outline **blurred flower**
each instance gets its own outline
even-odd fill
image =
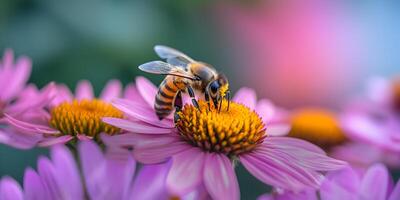
[[[291,120],[291,129],[288,136],[303,139],[317,145],[327,151],[328,155],[337,159],[346,161],[358,170],[364,171],[370,166],[375,163],[381,162],[393,167],[400,167],[400,157],[392,152],[386,151],[364,143],[357,139],[349,139],[347,130],[343,124],[342,126],[341,115],[327,109],[321,108],[312,108],[304,108],[298,109],[292,112],[287,112],[287,114]]]
[[[138,161],[148,164],[165,162],[168,158],[172,158],[172,165],[166,180],[167,187],[173,194],[185,194],[199,185],[203,184],[213,199],[239,199],[239,188],[234,168],[235,162],[240,161],[250,173],[265,183],[278,187],[290,190],[298,191],[308,187],[318,188],[323,176],[320,172],[325,171],[335,170],[344,166],[344,162],[327,157],[321,149],[310,143],[297,139],[285,137],[267,137],[266,130],[270,136],[275,135],[286,134],[289,126],[277,123],[268,123],[269,120],[274,118],[275,107],[268,101],[257,101],[255,92],[251,89],[243,88],[236,94],[227,111],[227,102],[224,102],[220,112],[211,105],[210,109],[204,101],[199,100],[200,110],[190,104],[186,104],[181,112],[178,112],[179,118],[175,124],[170,117],[160,121],[156,115],[153,106],[157,88],[145,78],[138,78],[136,82],[137,88],[144,102],[123,100],[116,101],[112,104],[133,119],[104,118],[104,121],[110,124],[132,132],[114,137],[105,137],[103,140],[107,145],[125,147],[133,144],[133,154]]]
[[[114,135],[120,133],[120,129],[101,122],[102,117],[111,117],[122,118],[124,114],[109,103],[112,98],[121,97],[122,88],[121,83],[117,80],[111,80],[106,86],[98,99],[94,97],[92,86],[88,81],[82,81],[77,85],[75,97],[65,85],[57,85],[57,94],[53,100],[45,106],[49,109],[32,110],[21,116],[16,116],[6,115],[6,120],[13,128],[18,131],[13,134],[18,134],[19,141],[27,143],[24,148],[30,148],[36,145],[41,146],[48,146],[62,143],[66,143],[72,140],[82,140],[91,139],[98,140],[99,133],[105,133],[110,135]],[[28,140],[27,136],[37,136],[35,140]]]
[[[319,199],[324,200],[337,200],[341,199],[352,200],[395,200],[400,199],[400,180],[393,189],[393,182],[387,169],[383,164],[376,164],[372,166],[361,176],[352,169],[353,168],[348,167],[341,170],[329,173],[321,186],[319,193],[319,198],[317,198],[317,191],[308,191],[297,193],[282,191],[277,191],[272,194],[266,194],[257,199],[261,200],[296,200],[300,199],[305,200],[315,200]]]
[[[397,82],[393,82],[380,78],[370,79],[367,91],[367,96],[356,100],[352,101],[341,117],[343,127],[350,138],[375,146],[385,151],[399,153],[400,151],[400,113],[397,109],[396,100],[397,102]]]
[[[101,149],[92,141],[82,141],[78,146],[78,151],[83,178],[80,176],[78,165],[70,151],[65,146],[53,146],[51,149],[51,159],[44,157],[39,158],[37,171],[30,168],[26,169],[23,182],[23,191],[16,181],[9,177],[3,177],[0,182],[0,199],[5,200],[32,199],[168,199],[171,197],[165,189],[165,180],[170,164],[148,165],[142,167],[134,179],[135,168],[136,164],[128,154],[115,156],[112,150],[102,153]],[[190,197],[198,197],[195,194]]]
[[[22,115],[29,115],[32,120],[38,117],[38,112],[32,112],[29,114],[25,113],[32,110],[40,110],[51,101],[54,96],[55,89],[53,82],[40,91],[33,84],[25,85],[29,77],[31,69],[31,62],[29,58],[25,57],[19,58],[16,63],[14,63],[12,50],[6,50],[6,51],[0,64],[0,143],[5,143],[18,148],[25,148],[30,145],[31,141],[36,141],[38,138],[34,135],[27,133],[23,135],[14,133],[17,132],[13,128],[8,126],[6,116],[22,117]]]
[[[319,146],[324,149],[329,149],[330,147],[342,144],[345,140],[345,136],[340,126],[339,121],[336,114],[326,109],[318,108],[302,108],[291,113],[291,130],[287,136],[292,137],[303,139],[315,144]]]
[[[31,70],[31,60],[26,57],[20,57],[14,64],[14,58],[12,50],[6,50],[0,63],[0,118],[2,118],[4,113],[9,113],[13,114],[18,110],[18,106],[13,105],[12,103],[23,90],[26,86],[26,84],[29,78]]]

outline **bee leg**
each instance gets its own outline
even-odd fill
[[[220,112],[221,111],[223,98],[221,97],[219,97],[219,99],[218,112]]]
[[[205,95],[205,99],[208,105],[208,110],[210,110],[211,109],[210,98],[208,90],[206,88]]]
[[[230,91],[227,91],[226,95],[226,99],[228,100],[227,112],[229,110],[231,97],[230,95]]]
[[[195,100],[195,96],[193,88],[190,86],[188,86],[187,89],[188,92],[190,97],[191,97],[192,103],[197,109],[199,109],[199,105],[196,99]]]
[[[174,122],[178,122],[177,121],[180,117],[179,118],[178,111],[179,113],[182,109],[183,104],[182,102],[181,91],[179,91],[176,96],[175,99],[174,104],[175,108],[174,117]]]

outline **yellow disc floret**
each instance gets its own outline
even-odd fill
[[[291,120],[292,128],[289,134],[289,136],[298,138],[306,140],[319,146],[323,148],[327,148],[341,143],[346,139],[339,125],[335,114],[329,111],[323,109],[313,108],[297,110],[292,116]]]
[[[72,102],[65,102],[55,107],[51,110],[51,114],[50,125],[54,128],[58,130],[62,133],[66,135],[74,135],[81,134],[92,137],[96,137],[98,134],[103,132],[112,135],[120,132],[120,129],[102,122],[102,118],[106,117],[123,118],[123,113],[114,107],[110,104],[103,101],[96,99],[92,100],[75,100]]]
[[[231,102],[228,109],[228,101],[224,100],[220,111],[211,104],[210,107],[205,101],[199,100],[199,109],[190,104],[186,104],[182,110],[177,113],[179,117],[176,122],[176,126],[182,138],[193,145],[201,148],[206,151],[215,152],[221,152],[230,155],[237,155],[243,152],[249,151],[262,142],[266,136],[264,124],[259,116],[244,105]]]

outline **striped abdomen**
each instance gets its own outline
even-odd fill
[[[183,81],[183,79],[179,77],[173,76],[167,76],[164,80],[159,86],[157,94],[155,98],[155,102],[154,106],[157,116],[161,119],[165,118],[167,116],[172,112],[174,108],[175,98],[179,91],[186,89],[187,82]]]

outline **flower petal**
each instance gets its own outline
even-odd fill
[[[21,187],[20,186],[15,180],[9,177],[5,177],[0,180],[0,199],[3,200],[23,200],[23,196]]]
[[[274,116],[276,111],[275,106],[272,102],[266,99],[262,99],[258,101],[255,109],[256,111],[260,116],[264,122],[265,123],[269,122],[273,117]]]
[[[290,124],[282,123],[280,124],[275,124],[268,126],[267,127],[267,135],[270,136],[284,136],[288,134],[291,128]]]
[[[7,129],[2,129],[4,130],[0,130],[0,143],[3,143],[16,148],[23,149],[29,149],[34,147],[37,143],[39,141],[43,138],[41,134],[26,134],[19,132],[15,130]]]
[[[200,149],[196,148],[192,148],[187,150],[173,156],[172,159],[172,165],[167,177],[166,183],[167,187],[172,194],[180,196],[187,194],[195,189],[202,181],[202,176],[203,168],[205,160],[205,154]]]
[[[44,133],[49,134],[55,134],[60,132],[47,126],[40,125],[22,121],[11,116],[7,114],[4,114],[6,119],[8,123],[18,130],[24,133],[28,133],[35,134],[33,133],[40,134]]]
[[[256,105],[257,100],[256,98],[256,94],[254,90],[246,87],[242,87],[239,91],[237,91],[233,99],[233,101],[237,103],[241,103],[250,108],[250,109],[254,109]]]
[[[365,200],[384,200],[386,199],[388,195],[387,194],[390,181],[389,173],[387,169],[384,165],[380,164],[376,164],[372,166],[371,166],[365,174],[361,182],[361,185],[359,193],[360,197],[358,198]]]
[[[160,128],[152,126],[146,125],[136,122],[123,119],[115,118],[107,118],[109,117],[101,119],[106,123],[125,130],[131,132],[135,133],[148,134],[164,134],[171,133],[171,131],[170,129]]]
[[[62,136],[51,136],[47,138],[42,139],[38,144],[38,146],[45,147],[61,144],[64,144],[68,142],[73,139],[73,136],[69,135],[64,135]]]
[[[147,79],[143,77],[137,77],[136,80],[136,86],[139,92],[143,98],[151,108],[152,107],[154,106],[155,97],[157,92],[157,87],[153,84]]]
[[[22,58],[19,58],[15,66],[16,66],[13,72],[12,76],[12,80],[8,83],[6,88],[1,92],[1,96],[0,99],[7,99],[9,100],[14,97],[22,90],[26,83],[30,75],[31,69],[31,61],[29,58],[25,57],[20,57]]]
[[[129,196],[131,200],[138,199],[161,199],[168,198],[169,194],[166,190],[165,181],[171,165],[171,161],[166,163],[153,165],[144,165],[140,170],[132,186],[131,192]]]
[[[120,81],[118,80],[110,80],[106,85],[101,94],[100,97],[103,101],[109,102],[114,99],[120,97],[122,92],[122,85]]]
[[[334,171],[328,174],[325,179],[321,186],[320,191],[321,199],[328,200],[346,199],[351,200],[358,200],[357,195],[360,185],[360,179],[356,172],[350,167],[347,167],[341,170]]]
[[[60,192],[61,191],[59,187],[62,187],[62,185],[59,185],[56,179],[56,177],[55,170],[53,165],[48,158],[43,157],[39,157],[38,164],[38,173],[41,178],[44,187],[48,194],[49,199],[62,199],[62,196]]]
[[[398,181],[389,197],[388,200],[399,200],[400,198],[400,181]]]
[[[117,99],[112,103],[114,107],[115,107],[122,111],[129,116],[135,119],[138,119],[142,121],[159,127],[166,128],[173,128],[174,126],[173,122],[172,121],[167,119],[161,120],[159,120],[153,109],[147,108],[145,106],[138,104],[135,102],[122,99]]]
[[[295,191],[300,191],[308,187],[311,188],[318,188],[323,178],[322,174],[318,173],[318,171],[324,171],[335,170],[344,166],[344,162],[327,157],[323,151],[310,143],[298,139],[281,137],[269,137],[265,139],[264,143],[251,152],[241,155],[240,160],[245,167],[256,177],[265,183],[268,184],[285,189]]]
[[[222,154],[212,153],[208,153],[206,156],[206,160],[204,166],[204,184],[207,190],[210,194],[212,198],[217,200],[224,199],[237,200],[240,198],[240,194],[239,187],[236,175],[231,162],[227,156]]]
[[[148,164],[154,164],[167,161],[170,157],[180,152],[182,152],[193,147],[189,145],[184,141],[180,141],[177,137],[173,136],[156,135],[136,134],[132,134],[132,136],[136,137],[136,141],[141,141],[136,143],[134,147],[133,152],[135,159],[143,163]]]
[[[64,200],[65,199],[83,199],[84,195],[83,187],[81,183],[80,176],[77,166],[73,157],[66,147],[62,146],[56,146],[51,149],[51,156],[54,166],[56,176],[55,178],[62,187],[60,187],[60,192]]]
[[[85,99],[93,99],[94,97],[93,88],[90,82],[86,80],[81,80],[77,85],[75,93],[76,99],[80,100]]]
[[[40,177],[39,176],[33,169],[29,168],[25,170],[23,185],[25,199],[38,199],[36,200],[45,199],[49,199],[48,195],[42,182]]]

